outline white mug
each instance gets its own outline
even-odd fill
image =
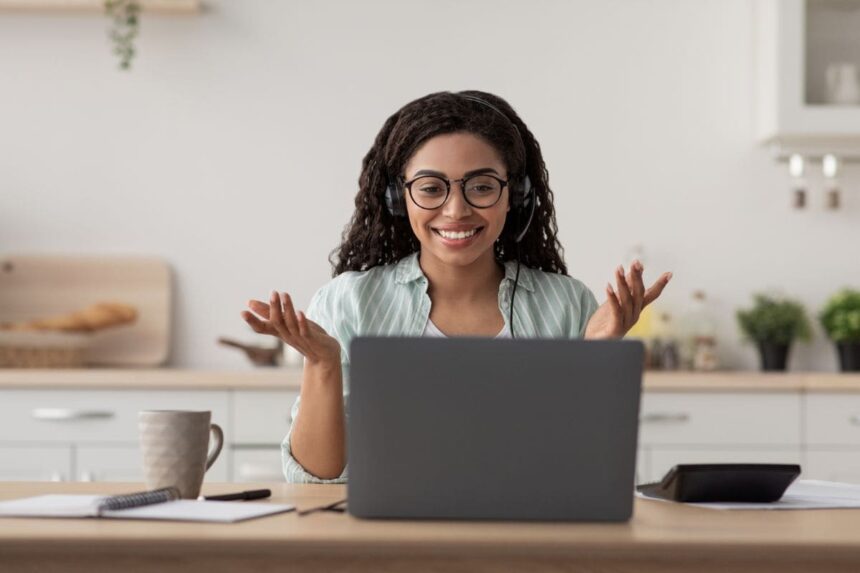
[[[217,424],[211,423],[211,411],[147,410],[139,412],[138,421],[144,473],[146,484],[149,489],[158,489],[166,487],[177,487],[183,499],[196,499],[199,494],[205,473],[215,462],[223,446],[223,431]],[[215,436],[215,447],[209,452],[210,433]]]

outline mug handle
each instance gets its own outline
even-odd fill
[[[223,432],[219,425],[212,423],[210,426],[210,430],[215,437],[216,442],[215,446],[208,456],[206,462],[205,470],[208,470],[215,462],[222,449],[223,443]]]

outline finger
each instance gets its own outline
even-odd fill
[[[256,313],[266,319],[269,319],[269,304],[258,300],[253,299],[248,301],[248,307],[252,309]]]
[[[606,289],[607,297],[607,301],[610,305],[610,309],[615,317],[621,322],[623,318],[623,311],[620,302],[613,289],[610,283],[607,283]]]
[[[258,317],[247,311],[242,311],[241,315],[243,318],[251,327],[255,332],[263,334],[271,334],[278,335],[271,327],[270,324],[262,321]]]
[[[623,323],[626,328],[631,323],[633,306],[630,289],[626,281],[624,274],[623,266],[620,265],[616,270],[616,279],[617,287],[616,292],[622,308],[623,314]]]
[[[290,337],[290,333],[285,324],[284,323],[280,297],[276,291],[272,291],[269,304],[270,310],[270,322],[276,331],[285,339]]]
[[[283,313],[284,321],[291,334],[295,335],[299,335],[299,327],[296,316],[296,312],[292,303],[291,296],[285,292],[281,294],[281,301],[283,305]]]
[[[665,287],[671,279],[674,273],[669,272],[663,274],[646,292],[644,296],[644,304],[648,305],[659,297]]]
[[[303,312],[300,311],[298,314],[298,319],[299,331],[302,337],[307,337],[309,334],[309,326],[306,318]]]
[[[645,287],[643,281],[644,266],[637,259],[631,267],[630,276],[630,283],[632,287],[633,301],[633,321],[635,322],[638,318],[644,305],[644,299]]]

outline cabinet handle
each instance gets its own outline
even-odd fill
[[[65,408],[37,408],[32,411],[32,417],[38,420],[64,421],[90,419],[108,419],[114,417],[114,412],[103,410],[80,410]]]
[[[688,413],[649,413],[643,415],[640,420],[641,423],[684,423],[689,421],[690,417]]]

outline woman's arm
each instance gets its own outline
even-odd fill
[[[246,311],[241,315],[256,332],[276,336],[303,354],[305,358],[300,397],[301,415],[296,414],[284,444],[285,457],[291,474],[296,473],[301,480],[323,480],[340,476],[346,464],[345,414],[343,400],[342,349],[338,340],[328,335],[324,328],[294,309],[291,298],[288,294],[272,292],[269,304],[255,300],[248,301],[253,313]],[[303,472],[297,472],[296,463]]]
[[[304,368],[301,389],[301,413],[293,422],[289,445],[293,458],[308,472],[321,479],[332,479],[341,475],[346,464],[345,415],[343,401],[343,382],[340,362],[328,364],[324,363],[313,364],[306,361]]]

